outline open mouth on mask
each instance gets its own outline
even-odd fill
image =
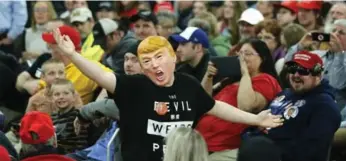
[[[164,79],[164,73],[162,71],[159,71],[155,72],[156,79],[159,81],[163,81]]]

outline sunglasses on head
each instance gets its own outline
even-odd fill
[[[290,74],[292,74],[299,73],[297,74],[305,76],[311,74],[311,70],[309,69],[307,69],[303,67],[296,65],[290,65],[289,67],[288,65],[287,72]]]

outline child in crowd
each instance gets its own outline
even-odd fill
[[[65,68],[64,63],[60,61],[55,59],[51,59],[47,61],[42,65],[42,70],[41,79],[45,82],[46,86],[46,87],[39,91],[30,98],[28,104],[26,111],[27,112],[34,111],[38,111],[45,112],[49,114],[50,114],[56,110],[55,106],[54,105],[51,101],[51,99],[48,94],[49,89],[51,85],[55,80],[60,79],[64,79],[65,77]],[[79,95],[76,95],[75,99],[76,101],[75,107],[81,107],[83,104]]]
[[[58,144],[58,151],[64,154],[73,152],[76,150],[84,149],[87,145],[88,132],[87,132],[86,128],[80,130],[79,136],[76,135],[73,123],[75,119],[79,113],[79,110],[75,106],[75,98],[76,93],[72,83],[65,79],[57,79],[51,86],[49,92],[51,96],[53,103],[57,108],[57,112],[55,112],[51,115],[54,125],[56,129]]]

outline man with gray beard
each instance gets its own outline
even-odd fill
[[[330,34],[330,41],[328,42],[329,50],[315,50],[311,52],[317,54],[322,58],[325,65],[325,69],[323,77],[324,78],[330,81],[330,85],[336,89],[336,93],[335,97],[340,110],[342,110],[346,104],[346,78],[345,80],[346,74],[346,19],[337,19],[333,24],[332,31]],[[308,33],[302,38],[298,44],[294,46],[290,49],[285,57],[285,62],[292,60],[292,55],[298,51],[305,49],[310,48],[314,42],[312,41],[311,37],[311,33]]]
[[[228,55],[235,55],[235,53],[239,50],[241,46],[238,44],[248,38],[256,37],[255,29],[255,25],[256,25],[262,21],[264,20],[264,18],[261,12],[256,9],[252,8],[249,8],[244,11],[243,11],[239,20],[238,21],[238,28],[240,36],[240,41],[230,49]]]
[[[324,28],[324,30],[326,33],[330,33],[332,31],[333,25],[334,22],[339,19],[346,19],[346,3],[342,2],[336,2],[331,8],[328,13]]]

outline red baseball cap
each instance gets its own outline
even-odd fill
[[[59,28],[61,35],[66,35],[70,38],[74,45],[76,50],[80,50],[81,48],[81,39],[80,35],[78,31],[72,27],[65,25],[61,26]],[[56,44],[56,42],[55,40],[52,32],[46,32],[42,34],[42,38],[46,43],[55,44]]]
[[[303,67],[308,69],[312,69],[317,65],[319,65],[323,67],[323,62],[321,58],[316,54],[311,53],[308,51],[299,51],[293,55],[293,60],[286,63],[291,63],[293,62],[298,64]]]
[[[55,131],[54,127],[53,122],[49,115],[45,113],[37,111],[32,111],[34,112],[29,112],[25,114],[21,121],[19,134],[22,142],[26,144],[42,144],[46,143],[49,139],[55,135]],[[32,133],[36,134],[39,138],[33,138],[33,137]]]
[[[278,7],[282,7],[287,9],[291,11],[296,14],[298,11],[298,5],[297,7],[298,2],[294,0],[285,0],[283,1],[279,4],[273,4],[276,5]]]
[[[0,155],[1,161],[11,161],[10,155],[9,154],[7,150],[7,149],[2,146],[0,146]]]
[[[174,12],[174,9],[172,4],[170,3],[172,2],[159,2],[161,3],[157,3],[154,8],[154,13],[156,13],[160,11],[161,10],[167,10],[171,12]]]
[[[302,0],[296,5],[298,5],[298,9],[299,8],[310,10],[320,10],[322,7],[322,3],[324,3],[320,0],[314,0],[316,1],[310,0]]]

